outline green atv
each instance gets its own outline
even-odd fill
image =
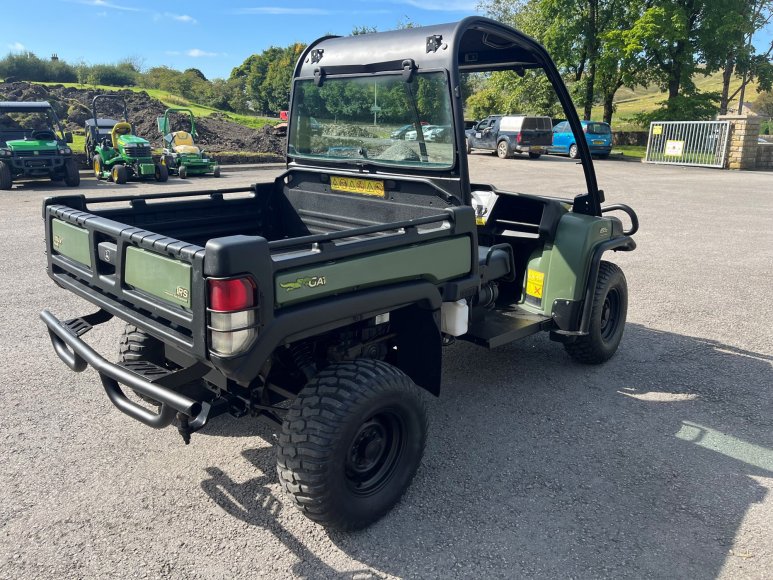
[[[203,175],[211,172],[214,177],[220,177],[220,165],[214,160],[206,157],[204,152],[194,141],[197,137],[194,115],[190,109],[182,108],[168,108],[163,116],[157,118],[158,127],[163,139],[163,152],[162,163],[165,164],[170,174],[177,174],[181,179],[185,179],[188,175]],[[171,131],[171,116],[174,112],[189,116],[190,133],[183,130]]]
[[[72,143],[72,134],[64,131],[54,110],[48,102],[0,102],[0,190],[10,190],[14,180],[21,178],[49,178],[53,181],[64,181],[68,187],[77,187],[80,182],[79,171],[68,143]]]
[[[125,99],[116,95],[97,95],[92,102],[92,112],[93,118],[86,121],[86,141],[85,150],[87,157],[93,168],[97,180],[104,179],[122,184],[133,178],[142,179],[153,177],[158,181],[165,182],[168,178],[168,170],[164,164],[154,162],[150,145],[148,141],[133,134],[133,126],[128,120],[128,115]],[[97,117],[97,103],[102,100],[116,100],[122,107],[123,121]]]

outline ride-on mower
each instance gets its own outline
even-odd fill
[[[188,175],[203,175],[211,172],[216,177],[220,177],[220,168],[217,162],[206,157],[204,151],[194,143],[197,136],[194,115],[190,109],[182,108],[168,108],[163,116],[157,118],[158,127],[163,139],[163,155],[162,160],[171,174],[177,174],[181,179],[185,179]],[[172,114],[188,115],[189,119],[190,132],[182,130],[173,131],[171,124]]]
[[[128,120],[128,115],[125,99],[117,95],[97,95],[92,102],[92,110],[93,118],[86,121],[86,142],[85,151],[88,159],[92,165],[96,178],[110,180],[121,185],[131,178],[145,179],[153,177],[158,181],[165,182],[168,178],[168,171],[165,165],[154,162],[149,142],[133,134],[133,126]],[[100,118],[97,113],[97,103],[103,100],[117,100],[122,108],[123,121],[107,118]]]

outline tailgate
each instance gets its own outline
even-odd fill
[[[102,217],[53,201],[44,208],[48,269],[49,276],[58,284],[114,315],[145,330],[178,349],[202,359],[206,358],[206,299],[203,272],[204,248]]]

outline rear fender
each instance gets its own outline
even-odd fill
[[[397,350],[391,354],[392,360],[388,360],[408,375],[415,383],[435,396],[439,396],[441,379],[442,346],[440,328],[440,311],[428,309],[416,304],[389,313],[391,330],[396,334],[396,342]]]

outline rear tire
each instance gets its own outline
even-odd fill
[[[178,175],[180,179],[186,179],[187,175],[187,170],[185,166],[180,166],[178,169]]]
[[[540,153],[531,153],[531,152],[528,154],[530,159],[538,159],[542,156],[541,155]]]
[[[0,160],[0,190],[10,190],[12,187],[12,178],[10,170],[6,162]]]
[[[117,184],[126,184],[128,177],[128,172],[126,166],[122,165],[115,165],[112,170],[111,174],[113,181]]]
[[[76,163],[74,159],[67,159],[64,166],[65,170],[65,176],[64,180],[66,185],[69,187],[75,187],[79,186],[80,182],[80,177],[79,170]]]
[[[578,148],[576,144],[572,144],[569,148],[568,153],[569,157],[573,159],[577,159],[579,155]]]
[[[511,152],[510,154],[508,143],[504,140],[499,142],[496,150],[497,156],[501,159],[506,159],[512,157]]]
[[[332,364],[312,379],[293,402],[283,423],[278,449],[278,471],[281,484],[308,518],[330,528],[341,530],[360,529],[379,519],[396,504],[412,480],[420,463],[426,439],[427,427],[426,407],[418,387],[400,370],[386,363],[369,358]]]
[[[101,159],[99,155],[95,155],[93,158],[93,162],[92,165],[97,181],[101,180],[102,176],[102,164]]]
[[[159,163],[155,165],[155,179],[160,182],[166,182],[169,176],[168,169],[165,165]],[[180,171],[182,171],[184,167],[180,167]]]
[[[611,358],[618,349],[624,330],[627,313],[628,297],[627,281],[622,270],[616,265],[602,260],[600,267],[593,300],[589,331],[588,335],[578,337],[574,342],[563,344],[566,350],[575,360],[587,364],[599,364]]]
[[[135,325],[127,324],[125,327],[119,343],[119,362],[134,362],[141,361],[148,362],[164,368],[166,362],[165,355],[164,346],[162,342],[140,330]],[[142,400],[157,405],[160,404],[153,399],[143,394],[134,391]]]

